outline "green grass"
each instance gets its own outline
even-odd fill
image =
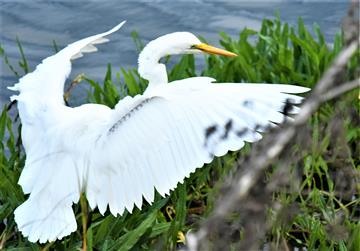
[[[273,223],[264,242],[271,243],[276,250],[282,248],[285,241],[289,247],[306,247],[310,250],[360,250],[360,173],[360,148],[358,143],[360,138],[359,108],[358,91],[353,91],[340,99],[324,104],[309,122],[311,137],[306,147],[300,146],[303,155],[302,159],[289,164],[289,168],[302,174],[299,189],[295,191],[283,189],[273,194],[273,199],[282,205],[295,208],[286,220],[277,218],[270,209],[267,220]],[[224,157],[215,159],[212,163],[198,170],[165,199],[157,194],[154,205],[145,204],[141,210],[135,209],[132,214],[126,213],[120,217],[114,217],[108,212],[103,216],[96,210],[87,214],[88,222],[87,238],[89,250],[171,250],[182,244],[181,235],[193,229],[211,213],[221,182],[232,169],[237,158],[250,150],[251,146],[247,145],[238,153],[231,153]],[[273,20],[264,20],[260,32],[247,29],[242,30],[237,38],[232,38],[224,33],[220,33],[220,42],[223,47],[238,54],[237,58],[229,58],[210,56],[205,56],[206,64],[200,75],[215,77],[218,82],[250,82],[291,83],[312,87],[343,46],[343,38],[341,34],[336,35],[332,46],[328,46],[321,31],[316,24],[313,29],[315,37],[309,32],[300,18],[297,27],[292,27],[277,18]],[[78,231],[62,240],[44,245],[29,243],[17,230],[13,214],[14,209],[26,199],[17,183],[18,178],[24,165],[25,155],[18,137],[20,128],[18,117],[10,116],[6,105],[3,109],[0,119],[0,247],[9,250],[78,250],[82,245],[81,212],[80,205],[74,205],[78,223]],[[140,77],[135,69],[114,71],[109,64],[103,83],[99,83],[91,79],[91,76],[84,76],[81,83],[90,85],[88,96],[90,102],[105,104],[112,107],[121,99],[127,95],[133,96],[146,90],[147,82]],[[194,57],[186,54],[168,71],[169,80],[173,80],[196,76]],[[358,52],[349,63],[344,79],[354,79],[359,68]],[[20,42],[17,40],[20,51],[20,59],[19,64],[24,74],[30,71]],[[5,62],[17,77],[22,75],[11,66],[4,49],[0,45],[0,54]],[[134,43],[140,51],[143,45],[137,34],[133,33]],[[341,123],[337,127],[331,126],[337,122]]]

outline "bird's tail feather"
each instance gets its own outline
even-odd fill
[[[19,182],[25,193],[30,193],[29,198],[15,210],[15,220],[20,231],[32,242],[40,241],[42,243],[62,238],[75,231],[77,227],[74,213],[71,205],[79,200],[82,183],[82,178],[81,170],[78,169],[79,163],[75,161],[80,157],[78,155],[74,161],[69,154],[60,152],[56,154],[46,153],[47,148],[43,147],[42,156],[34,156],[38,152],[29,151],[30,156],[20,177]]]
[[[42,193],[37,196],[32,196],[15,210],[15,220],[17,223],[19,229],[25,237],[28,237],[29,241],[34,242],[39,241],[40,243],[44,243],[48,241],[54,241],[68,235],[72,232],[76,231],[77,226],[75,217],[71,206],[72,202],[71,199],[65,198],[57,204],[54,205],[48,201],[51,200],[51,193],[46,196]]]

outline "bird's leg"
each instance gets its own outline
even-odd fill
[[[83,244],[82,249],[83,251],[87,251],[87,223],[88,207],[86,199],[84,194],[81,194],[80,198],[80,202],[82,217],[82,224],[83,234],[82,232],[83,238]]]

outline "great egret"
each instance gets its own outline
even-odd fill
[[[150,82],[144,94],[122,99],[114,109],[99,104],[87,104],[72,108],[64,105],[63,94],[64,83],[71,70],[71,60],[87,52],[97,51],[94,45],[108,41],[104,37],[118,30],[125,23],[123,22],[107,32],[86,38],[71,44],[56,54],[43,60],[34,71],[21,78],[11,89],[21,93],[10,98],[16,100],[22,124],[22,140],[26,153],[26,163],[18,182],[26,194],[30,194],[27,200],[15,210],[15,220],[20,231],[32,242],[45,242],[63,238],[77,229],[72,203],[77,203],[82,192],[86,194],[89,205],[93,210],[96,206],[103,215],[108,207],[113,215],[122,214],[126,208],[131,213],[135,204],[140,209],[144,198],[150,203],[154,202],[154,187],[163,197],[180,182],[197,168],[212,161],[212,157],[204,145],[206,127],[215,124],[223,125],[231,119],[235,127],[248,129],[241,135],[231,134],[212,149],[215,156],[222,156],[230,150],[238,150],[244,145],[244,141],[253,142],[262,138],[257,125],[267,125],[283,121],[284,115],[280,113],[287,98],[300,103],[301,97],[286,93],[303,93],[309,89],[291,85],[273,84],[224,83],[216,84],[214,79],[207,77],[194,77],[168,83],[165,65],[159,63],[160,58],[169,54],[194,53],[204,52],[229,56],[235,56],[235,54],[205,44],[189,32],[178,32],[165,35],[154,40],[146,46],[139,56],[139,74]]]

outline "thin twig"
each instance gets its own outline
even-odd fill
[[[339,86],[328,91],[321,97],[322,101],[323,102],[327,102],[325,101],[330,100],[340,96],[345,93],[354,89],[360,87],[360,78],[353,80],[345,83]]]
[[[70,83],[70,85],[64,93],[64,95],[63,95],[65,103],[68,104],[68,101],[70,97],[71,92],[75,86],[79,84],[85,77],[85,74],[80,74],[76,76],[74,80]]]

